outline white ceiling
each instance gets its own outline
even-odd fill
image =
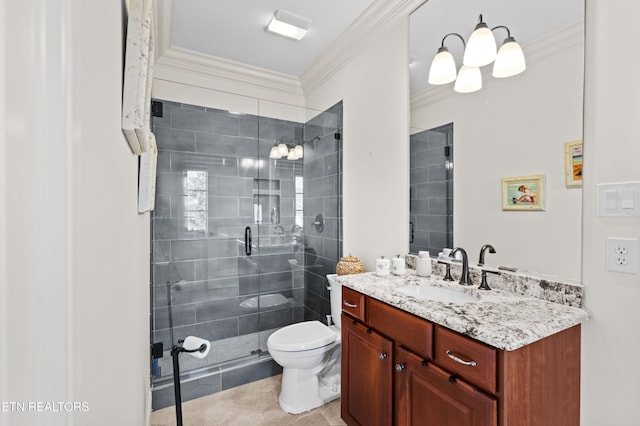
[[[322,53],[361,15],[374,3],[401,3],[401,0],[158,0],[172,3],[170,45],[296,77],[300,77]],[[466,40],[474,28],[480,12],[490,27],[504,25],[510,28],[512,36],[523,46],[549,32],[580,20],[584,14],[584,0],[429,0],[410,15],[410,30],[411,94],[430,87],[427,82],[429,65],[439,46],[444,35],[450,32],[459,32]],[[298,42],[266,32],[265,28],[276,9],[283,9],[312,20],[311,28],[305,38]],[[462,51],[461,42],[452,36],[446,43],[460,67]],[[496,39],[499,46],[506,34],[503,30],[496,30]]]
[[[171,44],[174,46],[287,74],[298,77],[339,37],[369,6],[375,0],[174,0],[173,4]],[[305,38],[300,41],[295,41],[263,31],[276,9],[283,9],[311,20],[311,27]]]
[[[518,43],[523,47],[526,59],[526,43],[539,38],[545,34],[578,21],[584,17],[584,0],[430,0],[410,15],[411,94],[432,87],[427,82],[429,68],[432,60],[441,44],[442,38],[447,34],[453,32],[459,33],[467,40],[477,24],[479,14],[483,13],[483,19],[490,28],[500,25],[507,26]],[[448,37],[445,43],[455,58],[457,66],[461,66],[463,49],[460,40],[455,37]],[[499,48],[506,35],[506,31],[499,29],[494,32]]]

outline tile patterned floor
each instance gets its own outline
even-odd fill
[[[182,409],[184,426],[232,426],[236,425],[251,426],[257,425],[272,426],[290,425],[321,426],[345,425],[340,416],[340,403],[339,399],[316,409],[297,415],[293,415],[285,412],[278,406],[278,398],[281,381],[281,375],[271,377],[211,395],[183,403]],[[155,411],[151,414],[151,426],[175,426],[175,407],[169,407]]]

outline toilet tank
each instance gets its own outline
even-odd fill
[[[331,288],[330,293],[330,299],[332,320],[337,327],[341,329],[341,323],[340,321],[342,309],[342,297],[341,284],[337,282],[337,274],[329,274],[325,277],[327,277],[329,284]]]

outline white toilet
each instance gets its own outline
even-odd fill
[[[308,321],[289,325],[271,334],[267,341],[267,348],[274,360],[283,367],[282,384],[279,399],[279,404],[284,411],[294,414],[301,413],[320,406],[340,396],[341,333],[340,329],[341,299],[341,285],[335,281],[336,274],[327,275],[330,287],[331,310],[333,325],[328,326],[318,321]]]

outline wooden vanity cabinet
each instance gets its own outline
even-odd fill
[[[395,399],[396,425],[401,426],[417,425],[426,426],[454,425],[459,426],[495,426],[497,422],[497,401],[476,388],[430,362],[399,346],[395,352],[395,365],[400,367],[396,367],[395,388]]]
[[[358,300],[358,307],[342,310],[342,418],[348,425],[491,426],[579,426],[580,350],[580,324],[513,351],[500,350],[344,287],[350,301]]]
[[[348,425],[388,426],[393,424],[392,415],[392,393],[393,389],[392,372],[393,343],[363,324],[343,314],[341,318],[342,330],[342,389],[341,416]]]

